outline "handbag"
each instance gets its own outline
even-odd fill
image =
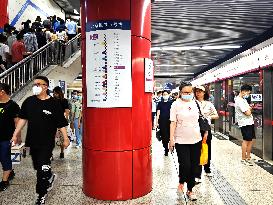
[[[156,137],[158,141],[161,141],[162,139],[160,132],[160,129],[157,128],[156,131]]]
[[[202,131],[207,131],[211,130],[211,126],[209,125],[208,121],[203,115],[201,112],[200,106],[199,105],[197,101],[195,101],[199,110],[199,118],[198,120],[201,132]]]
[[[57,146],[62,146],[64,141],[63,135],[62,134],[60,130],[58,129],[57,129],[55,137],[55,141]]]
[[[206,165],[208,162],[208,145],[206,143],[202,143],[201,153],[200,158],[200,165]]]

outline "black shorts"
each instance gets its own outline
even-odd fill
[[[251,141],[256,138],[255,134],[254,125],[248,125],[241,127],[241,131],[243,138],[243,140],[247,141]]]

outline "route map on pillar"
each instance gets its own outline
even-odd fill
[[[100,21],[88,22],[86,25],[86,75],[87,97],[87,107],[105,108],[124,107],[132,107],[132,88],[131,65],[131,38],[130,21],[125,21],[117,20],[115,21]]]

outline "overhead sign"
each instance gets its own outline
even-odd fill
[[[229,63],[225,62],[222,64],[218,66],[213,69],[206,72],[196,79],[192,81],[193,86],[194,85],[200,85],[222,80],[235,76],[241,75],[245,73],[253,71],[253,70],[273,64],[273,44],[270,44],[258,50],[252,52],[234,61]],[[249,52],[250,49],[244,52]]]
[[[251,101],[254,102],[262,102],[263,99],[262,94],[250,94],[251,98]]]
[[[105,108],[120,107],[132,107],[132,89],[131,66],[131,38],[130,21],[120,21],[100,21],[88,22],[86,26],[86,76],[87,98],[87,107]]]

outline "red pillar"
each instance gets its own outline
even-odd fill
[[[4,24],[8,23],[8,0],[0,0],[1,9],[0,10],[0,29],[3,29],[4,25]]]
[[[145,195],[151,191],[152,187],[151,135],[151,93],[145,93],[144,88],[144,58],[150,58],[151,38],[151,7],[150,0],[81,0],[82,16],[82,35],[83,33],[82,50],[83,84],[84,98],[83,161],[83,192],[88,196],[99,199],[106,200],[125,200],[139,197]],[[87,107],[87,98],[86,93],[89,82],[86,82],[86,52],[88,48],[86,46],[86,23],[93,21],[101,21],[104,20],[126,20],[130,21],[131,27],[131,45],[132,51],[127,52],[131,52],[132,80],[132,107],[124,108],[105,108]]]

